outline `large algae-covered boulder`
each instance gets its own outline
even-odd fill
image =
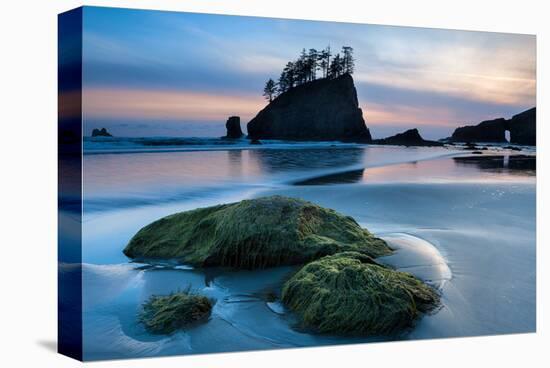
[[[303,326],[316,332],[363,336],[392,334],[410,326],[421,313],[429,311],[439,303],[439,297],[436,291],[413,276],[379,264],[368,256],[354,252],[344,252],[314,261],[306,265],[284,284],[282,295],[282,301],[297,314]]]
[[[193,325],[201,321],[205,321],[210,315],[212,308],[212,301],[204,296],[192,294],[188,291],[170,294],[166,296],[153,296],[144,303],[139,319],[150,332],[161,334],[168,334],[180,329],[184,329]]]
[[[143,228],[131,239],[124,252],[128,257],[145,261],[157,259],[175,259],[182,263],[201,267],[214,266],[226,266],[250,269],[284,265],[301,264],[328,255],[344,251],[356,251],[374,257],[385,255],[392,252],[385,242],[359,226],[353,218],[303,200],[279,196],[271,196],[177,213],[158,220]]]

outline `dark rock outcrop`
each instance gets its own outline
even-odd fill
[[[506,130],[510,132],[510,143],[514,144],[529,145],[536,145],[536,108],[532,108],[519,114],[515,115],[509,120],[502,118],[492,120],[484,121],[474,126],[466,126],[455,129],[450,141],[457,142],[486,142],[505,143],[507,142],[505,134]]]
[[[95,128],[97,129],[93,129],[92,133],[92,137],[112,137],[112,135],[104,128],[99,129]]]
[[[243,135],[240,124],[240,117],[238,116],[232,116],[230,117],[229,117],[226,123],[226,128],[227,132],[225,138],[230,138],[234,139],[241,138]]]
[[[361,142],[371,142],[371,136],[362,115],[362,111],[359,107],[356,90],[351,75],[346,74],[334,79],[320,79],[297,86],[278,96],[254,117],[247,125],[249,139],[272,139],[328,141],[333,140]]]
[[[419,133],[418,129],[410,129],[402,133],[397,134],[383,139],[378,139],[371,142],[375,144],[392,145],[415,146],[441,146],[444,144],[436,141],[424,140]]]
[[[507,142],[505,137],[506,125],[506,120],[502,118],[492,120],[484,121],[474,126],[467,126],[456,128],[451,138],[452,141],[465,142],[493,142],[498,143]]]
[[[532,108],[514,116],[509,120],[508,125],[510,132],[510,143],[514,144],[529,145],[536,145],[536,108]]]

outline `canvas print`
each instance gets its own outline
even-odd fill
[[[83,360],[147,357],[536,332],[536,37],[531,35],[94,7],[82,7],[59,16],[59,348],[62,353]]]

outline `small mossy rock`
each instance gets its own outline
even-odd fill
[[[408,273],[400,272],[379,264],[368,256],[354,252],[344,252],[322,258],[306,265],[284,284],[281,298],[284,304],[296,313],[303,327],[319,333],[327,333],[343,335],[358,335],[365,336],[393,334],[412,325],[414,321],[420,314],[428,311],[439,304],[439,294],[432,288]]]
[[[224,266],[247,269],[261,268],[284,265],[302,264],[321,257],[344,251],[356,251],[374,257],[390,254],[391,250],[385,242],[359,226],[353,218],[303,200],[279,196],[271,196],[177,213],[154,222],[141,229],[130,241],[123,252],[130,258],[145,261],[157,259],[175,259],[182,263],[199,267]]]
[[[178,330],[187,328],[201,321],[205,321],[210,315],[212,308],[212,304],[211,300],[204,296],[192,294],[188,292],[180,292],[165,296],[152,296],[143,306],[143,310],[138,318],[150,332],[160,334],[169,334]]]

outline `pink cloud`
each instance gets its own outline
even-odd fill
[[[89,118],[147,118],[164,120],[185,120],[202,121],[223,120],[232,115],[238,115],[245,120],[251,119],[265,104],[265,100],[259,95],[232,95],[184,91],[135,89],[123,88],[88,88],[83,91],[83,111],[85,116]]]

